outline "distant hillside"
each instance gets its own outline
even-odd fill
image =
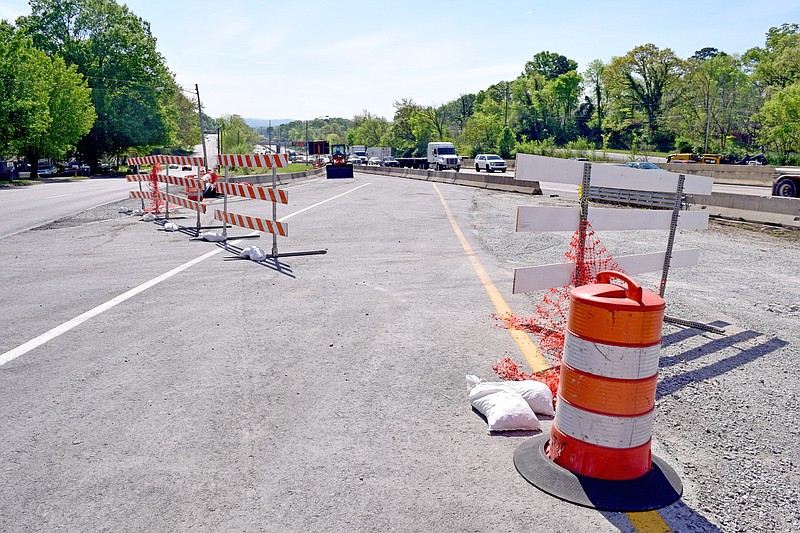
[[[275,127],[295,121],[295,119],[270,119],[248,118],[244,118],[247,125],[255,129],[261,127],[269,127],[271,121],[271,125]]]

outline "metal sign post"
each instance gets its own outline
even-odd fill
[[[272,185],[273,195],[277,196],[277,170],[274,165],[272,168]],[[272,256],[278,257],[277,238],[277,234],[273,232],[272,237]],[[277,202],[272,202],[272,220],[277,222]]]
[[[670,225],[669,234],[664,263],[662,270],[662,275],[659,287],[659,296],[663,299],[672,255],[673,247],[679,219],[685,180],[685,175],[680,174],[678,178],[678,182],[673,209],[672,217]]]
[[[586,229],[588,225],[588,215],[589,197],[591,178],[591,163],[584,163],[581,189],[580,194],[580,213],[579,236],[579,240],[577,252],[577,259],[574,274],[576,285],[582,276],[581,268],[582,270],[585,264],[586,234]]]
[[[223,211],[227,213],[228,209],[227,204],[228,206],[228,195],[226,190],[223,196]],[[227,221],[223,219],[223,237],[227,240]],[[225,183],[227,184],[229,183],[228,168],[225,164],[225,176],[224,174]]]
[[[165,163],[166,167],[165,171],[166,173],[167,180],[165,185],[166,187],[166,194],[169,195],[169,164]],[[169,221],[169,202],[167,199],[165,202],[165,219]]]

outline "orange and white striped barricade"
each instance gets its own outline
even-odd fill
[[[206,213],[206,208],[205,204],[183,197],[163,192],[159,192],[158,195],[161,199],[186,208],[191,209],[200,213]]]
[[[244,215],[217,210],[215,210],[214,216],[216,220],[224,221],[224,223],[255,230],[261,232],[270,233],[274,235],[288,236],[288,224],[281,222]]]
[[[596,283],[575,288],[571,290],[565,344],[555,416],[549,437],[545,434],[519,446],[514,457],[515,465],[523,477],[544,491],[571,502],[611,511],[640,511],[665,507],[681,496],[682,486],[677,475],[666,463],[652,456],[650,449],[665,302],[659,295],[644,290],[632,278],[618,272],[604,271],[597,275]],[[610,282],[614,279],[624,282],[625,287]],[[548,478],[543,472],[559,474]]]
[[[200,168],[205,166],[205,161],[204,157],[159,155],[154,157],[156,157],[159,163],[163,164],[166,172],[164,179],[159,178],[159,181],[166,182],[166,193],[169,194],[170,176],[169,170],[170,165],[180,165],[193,166],[197,167],[198,174],[199,176]],[[166,203],[165,216],[169,220],[169,202]],[[199,234],[200,222],[200,215],[198,210],[197,217],[197,222],[198,232]]]
[[[216,186],[217,192],[221,192],[226,195],[233,195],[253,199],[258,199],[275,203],[288,204],[288,195],[287,191],[280,189],[276,190],[262,187],[255,187],[248,183],[234,183],[218,182]]]
[[[134,196],[132,190],[131,194],[131,198],[141,198],[141,209],[144,210],[145,208],[145,199],[151,199],[152,196],[150,195],[145,196],[142,186],[142,181],[149,181],[151,175],[138,173],[139,174],[126,175],[126,180],[129,182],[138,182],[139,190],[139,194]]]
[[[166,183],[166,193],[169,194],[169,185],[177,183],[173,180],[169,179],[177,177],[169,175],[169,164],[191,166],[197,167],[197,175],[200,175],[201,168],[205,168],[205,160],[203,157],[191,156],[181,156],[159,155],[161,154],[138,157],[129,157],[127,161],[129,166],[133,165],[137,166],[147,164],[163,164],[166,175],[157,177],[158,181]],[[136,174],[127,176],[128,181],[140,181],[139,186],[142,192],[141,181],[146,181],[150,179],[149,175]],[[169,202],[166,202],[165,209],[165,218],[169,220]],[[197,228],[199,233],[200,225],[200,213],[198,210],[197,219]],[[186,185],[178,183],[188,188],[194,185]],[[198,202],[201,198],[198,195]],[[142,207],[144,210],[144,201]]]
[[[151,165],[155,163],[160,163],[159,158],[162,156],[156,155],[150,155],[152,156],[130,157],[127,160],[128,165],[131,166]]]
[[[287,154],[218,154],[218,164],[225,167],[224,182],[216,182],[217,190],[223,192],[223,212],[215,211],[215,219],[223,221],[223,235],[227,240],[227,224],[231,224],[271,233],[273,237],[272,255],[277,257],[277,236],[282,234],[278,231],[261,230],[260,227],[277,229],[277,213],[276,200],[281,198],[281,192],[286,199],[285,191],[277,191],[277,168],[286,168],[289,163]],[[228,167],[257,168],[267,168],[272,169],[272,186],[269,198],[265,196],[263,197],[250,196],[246,189],[251,189],[255,195],[255,188],[240,184],[232,184],[229,180]],[[259,219],[228,212],[228,197],[231,193],[255,199],[273,201],[272,220]],[[243,238],[256,237],[252,235],[248,235]]]

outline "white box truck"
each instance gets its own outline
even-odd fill
[[[358,156],[363,158],[367,158],[367,151],[366,146],[360,145],[354,145],[347,148],[347,155],[352,156]]]
[[[367,149],[367,157],[370,159],[374,157],[378,158],[382,161],[387,157],[391,156],[391,147],[371,147]]]
[[[456,153],[453,143],[449,142],[432,142],[428,144],[427,153],[427,159],[428,167],[439,171],[451,168],[459,172],[461,164],[460,158]]]

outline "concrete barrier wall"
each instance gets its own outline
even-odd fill
[[[723,184],[766,186],[771,187],[776,167],[772,166],[721,165],[707,164],[698,164],[662,163],[658,165],[666,170],[677,173],[695,174],[712,177],[715,183]]]
[[[296,173],[282,173],[277,174],[277,183],[282,184],[290,183],[297,180],[318,177],[325,175],[325,167],[319,169]],[[230,181],[234,183],[248,182],[254,184],[272,184],[272,173],[268,174],[257,174],[232,177]]]
[[[687,195],[687,198],[691,204],[706,205],[748,211],[753,211],[776,214],[787,215],[794,217],[800,217],[800,199],[796,198],[790,198],[767,196],[741,195],[729,193],[713,193],[709,196]]]
[[[460,172],[427,170],[373,166],[356,166],[355,171],[360,172],[422,180],[476,187],[480,188],[539,195],[543,194],[538,181],[516,181],[512,175],[505,175],[496,173],[490,174],[476,174]]]

